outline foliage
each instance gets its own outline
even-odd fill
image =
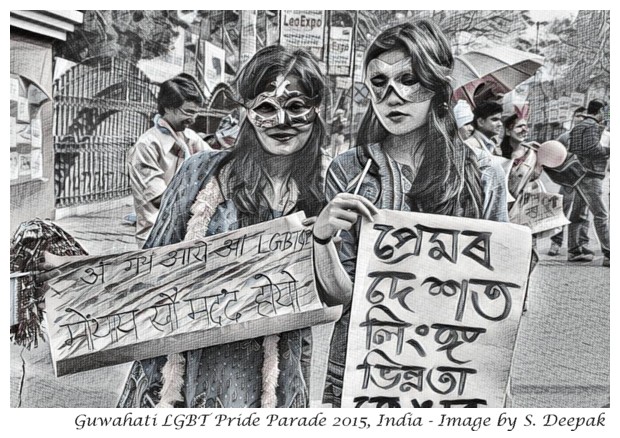
[[[141,11],[121,10],[108,10],[104,11],[86,10],[84,16],[84,23],[73,32],[68,34],[67,41],[56,43],[54,48],[57,55],[63,58],[80,63],[96,57],[115,57],[123,59],[129,59],[136,62],[142,59],[151,59],[166,53],[169,49],[178,35],[177,26],[188,26],[180,20],[176,11],[148,10]]]
[[[552,36],[547,44],[541,48],[549,62],[563,67],[562,84],[582,93],[592,86],[608,89],[610,84],[610,11],[592,10],[579,12],[573,23],[568,20],[557,20],[551,23],[549,32]]]

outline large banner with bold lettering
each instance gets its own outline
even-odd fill
[[[280,13],[280,42],[281,46],[308,49],[320,59],[323,58],[324,37],[325,25],[325,11],[321,10],[282,10]]]
[[[99,257],[88,257],[60,266],[60,276],[49,282],[50,289],[46,295],[47,322],[53,361],[58,376],[88,369],[298,329],[326,322],[337,317],[338,309],[323,309],[315,288],[311,229],[300,225],[304,214],[298,214],[235,231],[174,245]]]
[[[355,283],[350,321],[342,403],[342,407],[503,407],[518,327],[527,286],[531,248],[531,234],[527,227],[504,223],[425,214],[382,210],[371,222],[364,222],[361,228]]]
[[[350,76],[353,34],[353,27],[345,27],[331,26],[329,34],[328,59],[327,66],[327,72],[329,75],[344,76]]]

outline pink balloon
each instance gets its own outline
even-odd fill
[[[545,167],[554,168],[560,166],[565,160],[567,156],[567,151],[564,145],[558,141],[551,140],[541,144],[537,152],[538,164]]]

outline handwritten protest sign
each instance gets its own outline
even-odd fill
[[[509,214],[510,222],[517,224],[528,226],[532,233],[539,233],[547,230],[551,230],[571,223],[565,216],[563,210],[563,195],[544,192],[535,182],[527,186],[510,209]]]
[[[51,349],[57,376],[98,367],[298,329],[337,319],[339,309],[323,309],[315,289],[311,230],[300,225],[304,214],[297,214],[232,232],[168,246],[101,257],[89,257],[62,266],[60,275],[50,282],[50,289],[46,295],[46,307]]]
[[[517,225],[453,217],[383,210],[374,217],[374,222],[363,222],[361,232],[349,330],[342,407],[502,407],[527,283],[531,246],[530,229]]]

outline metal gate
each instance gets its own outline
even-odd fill
[[[156,101],[159,85],[153,84],[132,62],[111,58],[102,58],[73,66],[54,82],[53,91],[54,103],[55,189],[57,207],[66,207],[122,197],[131,194],[126,166],[126,152],[134,144],[138,137],[152,125],[151,120],[157,109]]]

